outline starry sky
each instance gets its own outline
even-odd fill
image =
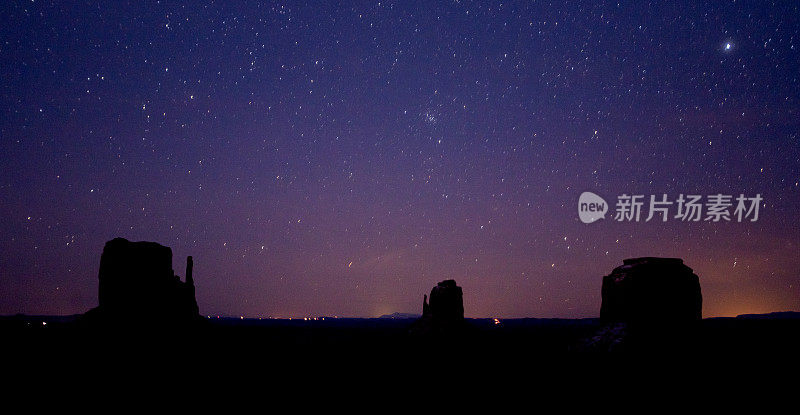
[[[159,1],[65,2],[8,0],[0,3],[0,314],[74,314],[96,307],[99,259],[104,243],[115,237],[158,242],[173,248],[175,273],[184,275],[185,256],[193,255],[200,313],[253,317],[374,316],[396,312],[421,313],[422,297],[439,281],[453,277],[464,290],[467,317],[594,317],[599,314],[601,278],[628,257],[679,256],[701,277],[705,317],[800,309],[800,5],[795,1],[558,2],[380,1],[328,2]],[[740,194],[763,197],[757,221],[614,221],[612,212],[603,220],[586,225],[578,219],[577,201],[583,191],[595,192],[613,207],[619,195]]]

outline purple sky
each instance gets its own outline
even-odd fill
[[[11,0],[0,4],[0,314],[73,314],[97,305],[97,274],[103,243],[115,237],[155,241],[173,248],[175,272],[183,276],[185,255],[194,255],[198,302],[202,314],[290,317],[317,315],[376,316],[393,312],[421,312],[422,295],[440,280],[453,278],[463,287],[467,317],[593,317],[599,314],[601,278],[629,256],[680,256],[701,278],[705,317],[800,309],[800,80],[800,7],[797,2],[686,2],[668,5],[590,1],[563,6],[540,2],[355,2],[347,8],[319,2],[221,2],[199,8],[195,2],[63,2]],[[708,195],[763,196],[757,222],[683,222],[672,214],[666,221],[617,222],[613,217],[618,195]],[[587,225],[578,220],[577,199],[583,191],[594,191],[612,205],[606,219]]]

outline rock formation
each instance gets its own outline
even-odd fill
[[[427,307],[428,316],[434,320],[443,323],[461,322],[464,318],[463,295],[461,287],[457,286],[455,280],[446,280],[439,283],[431,290],[430,297],[430,302],[427,306],[423,305],[423,318]]]
[[[604,322],[652,323],[696,321],[701,319],[702,311],[702,301],[701,290],[698,276],[678,258],[643,257],[623,260],[623,265],[614,269],[611,274],[604,277],[602,285],[602,301],[600,317]]]
[[[186,281],[184,282],[172,271],[172,252],[170,248],[153,242],[131,242],[122,238],[116,238],[106,243],[100,260],[99,281],[99,306],[89,311],[86,316],[89,321],[95,323],[114,323],[182,324],[200,320],[199,312],[195,297],[195,288],[192,274],[193,263],[191,255],[187,258]]]
[[[463,328],[464,324],[464,318],[463,295],[461,287],[457,286],[455,280],[446,280],[439,283],[431,290],[430,297],[430,304],[428,301],[428,296],[424,296],[423,305],[423,314],[414,324],[411,329],[411,334],[447,333],[457,331]]]
[[[602,279],[602,303],[600,313],[601,327],[592,337],[585,339],[576,346],[575,350],[588,351],[643,351],[690,352],[697,342],[697,327],[702,315],[702,299],[699,278],[680,258],[643,257],[624,260],[622,264]]]

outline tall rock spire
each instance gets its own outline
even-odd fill
[[[194,286],[193,278],[192,274],[193,268],[193,260],[192,256],[188,256],[187,258],[186,273],[186,283],[191,286]]]

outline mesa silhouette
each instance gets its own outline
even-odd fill
[[[122,238],[115,238],[105,244],[100,261],[99,277],[98,306],[84,314],[84,323],[100,326],[112,324],[116,327],[122,324],[131,325],[169,326],[194,324],[201,320],[195,296],[195,289],[193,277],[193,260],[191,256],[187,257],[186,272],[186,280],[182,281],[172,268],[172,252],[171,248],[152,242],[132,242]]]
[[[441,281],[423,299],[421,316],[397,313],[385,318],[250,319],[237,317],[201,317],[196,299],[192,257],[187,257],[185,281],[172,270],[172,249],[154,242],[131,242],[120,237],[106,242],[101,256],[98,277],[98,306],[79,316],[0,316],[0,332],[18,340],[17,345],[23,349],[31,345],[74,344],[81,350],[95,350],[91,347],[110,333],[134,334],[106,351],[125,350],[130,338],[158,344],[157,351],[165,344],[200,344],[207,350],[260,354],[266,352],[290,353],[317,351],[321,348],[347,350],[366,348],[399,353],[428,350],[495,351],[511,356],[532,356],[532,352],[543,353],[565,351],[599,352],[616,351],[715,352],[721,350],[761,350],[793,352],[800,344],[800,314],[791,312],[723,318],[702,319],[701,278],[679,258],[642,257],[627,259],[602,279],[600,318],[563,319],[559,318],[465,318],[470,296],[452,279]]]

